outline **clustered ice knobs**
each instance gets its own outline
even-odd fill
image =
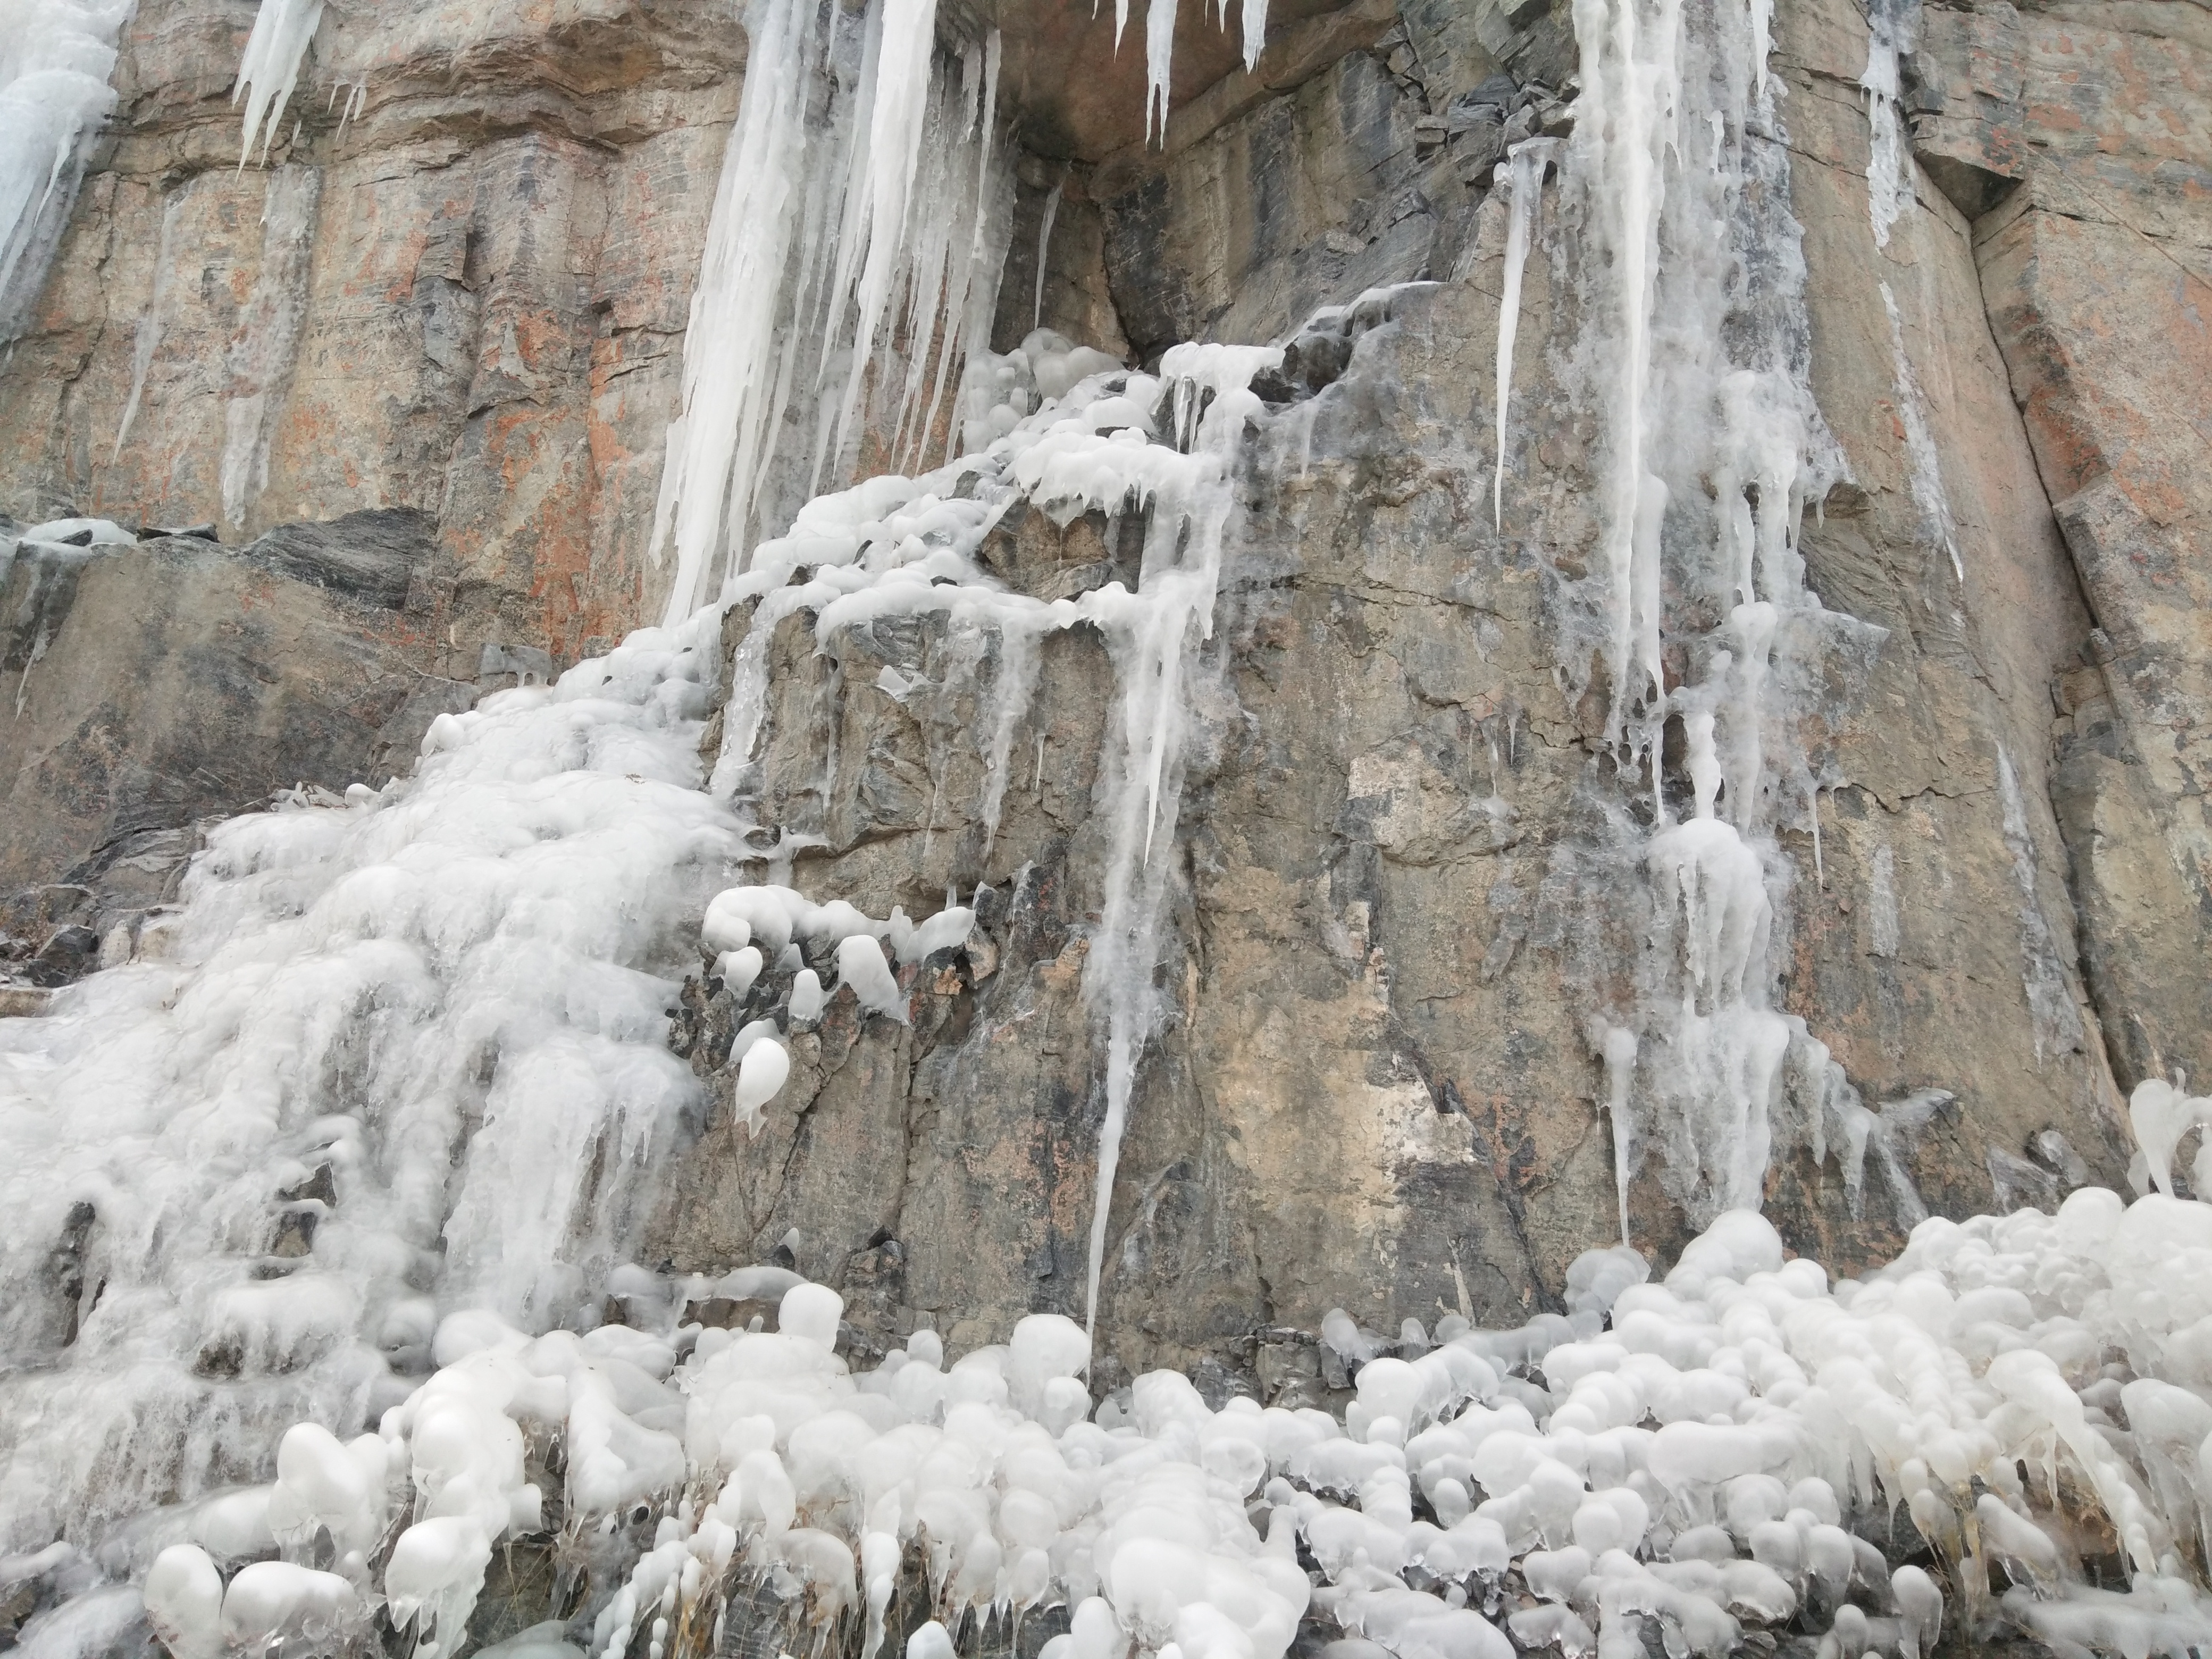
[[[920,1559],[940,1627],[909,1654],[964,1641],[970,1620],[1066,1601],[1073,1628],[1046,1645],[1048,1659],[1115,1659],[1177,1649],[1185,1659],[1279,1659],[1304,1620],[1319,1618],[1400,1659],[1508,1659],[1518,1649],[1633,1659],[1656,1627],[1671,1651],[1719,1659],[1759,1627],[1819,1634],[1823,1659],[1924,1659],[1947,1627],[2003,1615],[2046,1642],[2143,1652],[2212,1641],[2203,1506],[2212,1490],[2212,1205],[2083,1189],[2058,1212],[1923,1224],[1894,1267],[1837,1285],[1751,1212],[1724,1214],[1656,1284],[1633,1250],[1589,1252],[1572,1267],[1566,1313],[1486,1332],[1453,1315],[1392,1353],[1339,1311],[1323,1334],[1357,1375],[1343,1417],[1235,1398],[1211,1409],[1181,1373],[1150,1372],[1091,1409],[1089,1340],[1071,1320],[1040,1314],[952,1364],[927,1328],[866,1371],[838,1357],[842,1298],[821,1285],[791,1283],[772,1332],[668,1328],[528,1338],[481,1314],[450,1316],[436,1336],[441,1370],[374,1435],[345,1444],[312,1427],[287,1435],[266,1504],[272,1526],[329,1528],[337,1571],[264,1560],[237,1572],[226,1593],[210,1548],[185,1543],[163,1553],[145,1585],[150,1614],[179,1659],[201,1659],[283,1629],[341,1632],[375,1604],[374,1565],[355,1545],[412,1507],[380,1575],[395,1620],[442,1633],[465,1622],[493,1541],[538,1524],[540,1493],[525,1480],[522,1429],[565,1437],[567,1527],[606,1526],[641,1499],[659,1516],[653,1543],[596,1620],[592,1652],[614,1659],[647,1627],[662,1656],[704,1650],[738,1575],[762,1575],[819,1627],[849,1620],[874,1659],[902,1562]],[[2093,1589],[2082,1577],[2081,1503],[2110,1519],[2133,1589]],[[1931,1564],[1891,1565],[1854,1526],[1900,1505]]]
[[[917,926],[898,908],[879,924],[842,899],[817,905],[788,887],[747,884],[726,890],[709,903],[702,925],[702,944],[726,990],[742,1005],[770,957],[797,968],[786,1002],[783,1027],[771,1018],[755,1019],[740,1031],[732,1050],[738,1066],[734,1102],[735,1115],[754,1134],[764,1121],[763,1109],[782,1088],[790,1073],[790,1054],[779,1036],[790,1026],[818,1019],[826,1000],[817,970],[803,967],[802,939],[821,951],[833,951],[837,983],[851,988],[862,1010],[905,1023],[906,1000],[882,947],[888,943],[902,967],[965,944],[974,926],[974,909],[951,904]]]

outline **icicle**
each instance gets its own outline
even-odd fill
[[[1242,28],[1244,66],[1248,73],[1255,73],[1264,48],[1268,9],[1267,0],[1243,0],[1242,13]],[[1223,0],[1224,19],[1227,0]]]
[[[1176,413],[1178,440],[1193,464],[1170,475],[1180,488],[1159,490],[1152,502],[1139,590],[1105,609],[1121,694],[1115,717],[1117,776],[1110,811],[1114,830],[1100,926],[1085,966],[1085,997],[1108,1020],[1106,1109],[1102,1127],[1086,1281],[1087,1321],[1094,1330],[1114,1182],[1138,1065],[1158,1014],[1158,994],[1152,981],[1158,922],[1170,879],[1169,861],[1151,857],[1156,836],[1173,836],[1179,807],[1180,766],[1190,714],[1185,687],[1199,645],[1211,637],[1213,608],[1235,498],[1231,476],[1246,422],[1262,407],[1249,382],[1263,368],[1280,365],[1280,349],[1184,344],[1170,349],[1160,367]]]
[[[1178,0],[1147,0],[1146,33],[1147,75],[1146,112],[1146,137],[1148,143],[1156,138],[1164,146],[1170,106],[1170,73]]]
[[[1048,255],[1055,218],[1062,198],[1063,184],[1056,182],[1048,195],[1044,206],[1038,244],[1033,311],[1032,330],[1042,326],[1042,305],[1046,280]]]
[[[683,411],[667,429],[665,461],[650,546],[657,559],[672,538],[678,556],[665,620],[673,625],[698,604],[708,565],[730,536],[741,537],[750,523],[772,433],[764,430],[769,400],[763,393],[775,370],[778,301],[798,210],[805,142],[805,100],[815,8],[810,0],[764,0],[757,13],[738,119],[728,144],[685,337]]]
[[[1774,841],[1774,816],[1792,785],[1809,794],[1816,784],[1794,741],[1794,711],[1776,691],[1781,653],[1856,640],[1849,619],[1830,617],[1805,589],[1793,532],[1805,501],[1820,498],[1826,439],[1794,348],[1803,306],[1794,264],[1740,284],[1751,247],[1795,246],[1784,153],[1746,139],[1772,121],[1765,13],[1760,6],[1701,8],[1692,31],[1677,0],[1577,0],[1583,90],[1565,176],[1575,207],[1564,219],[1583,333],[1576,348],[1590,405],[1599,410],[1600,556],[1560,661],[1564,684],[1581,679],[1595,653],[1610,678],[1607,732],[1624,774],[1647,792],[1648,838],[1624,808],[1609,854],[1622,876],[1585,889],[1593,936],[1620,926],[1647,939],[1635,970],[1637,1057],[1623,1106],[1631,1142],[1663,1150],[1662,1186],[1696,1222],[1760,1199],[1778,1081],[1803,1027],[1776,1011],[1773,886],[1786,889],[1790,866]],[[1680,821],[1666,794],[1665,721],[1680,719],[1692,799]]]
[[[1524,268],[1538,213],[1544,175],[1560,145],[1556,138],[1532,138],[1515,146],[1504,169],[1510,194],[1510,209],[1497,352],[1496,416],[1498,449],[1493,483],[1493,527],[1502,531],[1502,491],[1508,448],[1512,374]]]
[[[1606,1075],[1608,1108],[1613,1135],[1615,1176],[1620,1239],[1624,1246],[1630,1244],[1629,1192],[1640,1150],[1630,1103],[1638,1045],[1635,1032],[1624,1027],[1608,1026],[1602,1030],[1600,1047]]]
[[[234,104],[244,101],[245,110],[240,165],[242,168],[252,157],[258,137],[265,154],[295,88],[302,60],[319,26],[324,0],[262,0],[244,52],[233,97]]]
[[[1901,56],[1911,49],[1919,0],[1871,0],[1868,8],[1869,58],[1860,82],[1868,105],[1870,149],[1867,178],[1873,234],[1878,246],[1886,246],[1893,227],[1913,200],[1911,160],[1899,105]]]
[[[819,485],[830,453],[844,453],[868,366],[873,356],[902,267],[912,189],[921,158],[933,72],[936,0],[882,0],[881,32],[863,173],[847,186],[863,205],[858,219],[866,253],[854,291],[856,312],[851,357],[829,446],[817,447],[814,474]]]
[[[1680,0],[1657,0],[1646,23],[1643,0],[1576,0],[1575,21],[1581,48],[1583,94],[1605,118],[1577,125],[1578,155],[1595,213],[1591,228],[1612,262],[1613,426],[1601,491],[1613,704],[1607,734],[1615,741],[1642,748],[1649,738],[1626,732],[1626,713],[1659,683],[1657,532],[1666,488],[1648,469],[1649,392],[1661,213],[1665,196],[1662,162],[1673,144],[1680,89]]]

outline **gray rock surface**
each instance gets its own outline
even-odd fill
[[[439,654],[423,627],[399,608],[421,541],[420,526],[404,514],[356,514],[352,521],[280,527],[242,550],[181,536],[63,552],[21,547],[0,583],[0,670],[9,717],[0,720],[0,897],[32,890],[7,911],[8,951],[26,960],[42,955],[55,928],[81,927],[94,935],[89,968],[115,927],[125,927],[124,956],[146,915],[173,898],[204,821],[263,803],[273,790],[382,782],[411,765],[428,723],[440,713],[471,705],[477,689],[426,672]]]

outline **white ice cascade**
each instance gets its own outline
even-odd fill
[[[1593,830],[1554,861],[1550,895],[1580,914],[1574,937],[1596,1000],[1590,1037],[1606,1067],[1624,1237],[1631,1180],[1649,1151],[1662,1155],[1662,1187],[1697,1220],[1759,1201],[1793,1046],[1818,1097],[1829,1091],[1826,1054],[1774,1006],[1776,908],[1793,878],[1775,834],[1812,813],[1818,779],[1795,730],[1796,696],[1821,654],[1863,649],[1871,630],[1825,611],[1804,586],[1796,538],[1805,506],[1820,499],[1839,463],[1808,390],[1802,262],[1761,16],[1728,0],[1576,0],[1582,90],[1565,167],[1566,240],[1580,329],[1574,362],[1582,398],[1601,432],[1595,465],[1600,548],[1587,579],[1566,584],[1559,620],[1562,678],[1576,695],[1596,684],[1608,696],[1605,754],[1584,804]],[[1827,1109],[1815,1098],[1808,1130],[1819,1136]]]
[[[28,0],[9,10],[0,34],[0,346],[16,337],[43,283],[46,266],[67,223],[88,146],[113,108],[117,96],[110,85],[120,30],[135,9],[135,0]]]
[[[685,338],[682,413],[672,424],[651,547],[677,553],[665,617],[672,625],[714,595],[718,580],[757,540],[786,525],[811,493],[851,475],[864,428],[883,443],[888,465],[915,470],[931,447],[949,456],[963,362],[973,345],[987,345],[1012,219],[1012,177],[999,118],[1000,40],[995,30],[954,58],[935,47],[935,0],[876,0],[860,14],[821,0],[755,0],[747,15],[752,40],[738,123],[727,146]]]
[[[737,843],[733,822],[697,788],[696,740],[713,670],[693,637],[645,632],[550,688],[507,693],[432,727],[416,775],[382,790],[303,798],[221,827],[187,882],[185,907],[142,935],[135,963],[100,974],[62,998],[51,1018],[0,1022],[0,1279],[15,1288],[0,1315],[0,1555],[63,1536],[94,1540],[128,1516],[253,1474],[285,1422],[359,1423],[405,1396],[441,1312],[474,1305],[536,1328],[571,1319],[623,1256],[652,1166],[696,1102],[696,1083],[666,1047],[665,1007],[687,951],[669,951]]]

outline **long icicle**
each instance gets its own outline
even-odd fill
[[[1532,138],[1514,147],[1508,162],[1508,183],[1511,196],[1503,295],[1498,326],[1496,398],[1497,455],[1493,483],[1493,528],[1502,530],[1502,488],[1506,463],[1512,376],[1523,276],[1546,170],[1559,147],[1556,138]]]

